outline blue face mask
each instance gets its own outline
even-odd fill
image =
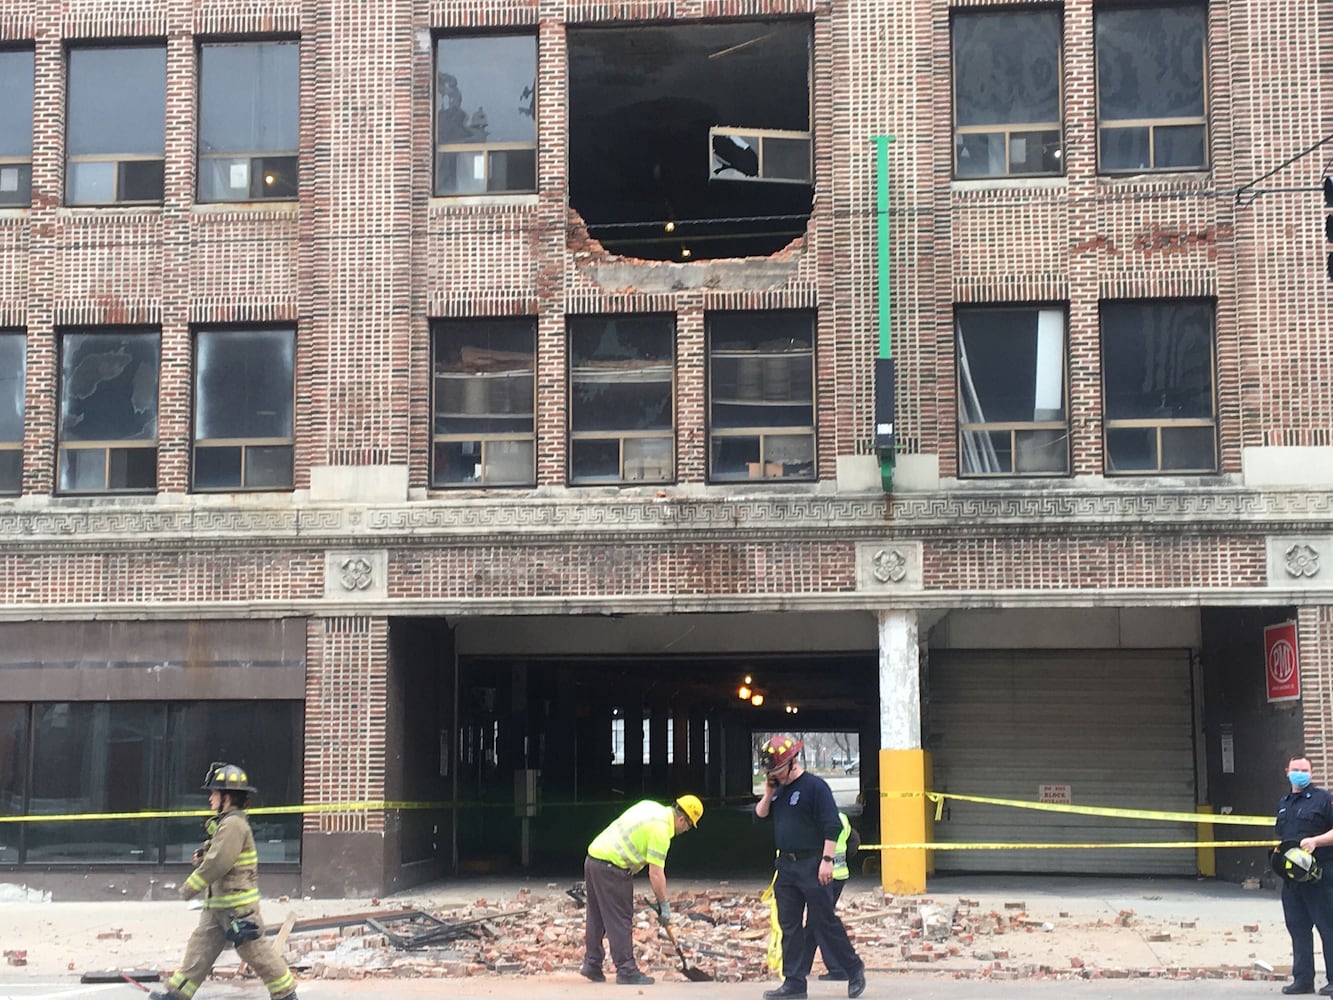
[[[1298,790],[1302,790],[1309,786],[1311,779],[1310,773],[1303,771],[1288,771],[1287,775],[1292,787]]]

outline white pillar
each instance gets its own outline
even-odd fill
[[[878,615],[880,723],[881,748],[888,750],[916,750],[921,748],[920,685],[917,614],[913,611],[880,611]]]

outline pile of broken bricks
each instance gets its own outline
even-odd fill
[[[577,975],[584,951],[584,914],[581,884],[565,890],[552,882],[543,893],[521,888],[514,898],[422,909],[377,909],[364,913],[288,922],[266,929],[281,936],[286,958],[300,977],[315,978],[519,976]],[[1019,935],[1073,929],[1029,916],[1024,902],[1004,902],[1003,910],[983,909],[977,901],[961,898],[952,904],[928,898],[883,896],[877,889],[845,893],[838,909],[855,947],[871,973],[929,972],[968,979],[1225,978],[1280,980],[1287,977],[1260,960],[1248,968],[1104,968],[1072,954],[1059,966],[1014,957],[1006,944]],[[770,912],[756,893],[735,891],[722,881],[716,889],[672,894],[674,929],[687,963],[721,982],[767,981],[778,977],[766,967]],[[685,979],[677,954],[645,904],[636,918],[633,933],[636,958],[643,970],[668,979]],[[1100,927],[1128,928],[1144,940],[1166,940],[1170,932],[1141,925],[1132,910],[1123,910],[1111,921],[1097,921]],[[216,968],[215,975],[223,978],[244,974],[243,968]]]

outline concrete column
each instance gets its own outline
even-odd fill
[[[880,706],[880,840],[884,845],[922,843],[927,841],[927,802],[921,795],[928,788],[929,762],[921,746],[920,681],[917,614],[910,611],[883,611],[878,614]],[[881,879],[883,891],[897,895],[926,892],[927,851],[919,849],[889,849],[881,852]]]

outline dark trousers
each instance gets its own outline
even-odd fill
[[[850,976],[863,969],[863,963],[856,954],[834,909],[835,898],[818,879],[819,855],[794,860],[780,856],[777,862],[777,873],[774,890],[782,936],[783,970],[784,980],[804,991],[813,958],[813,949],[806,950],[807,933],[813,936],[831,968],[834,964]]]
[[[847,975],[847,970],[838,965],[836,959],[832,958],[825,947],[816,930],[807,925],[804,947],[804,956],[802,960],[802,966],[808,970],[812,967],[814,954],[817,947],[820,951],[825,965],[829,973]],[[847,880],[833,879],[825,888],[830,898],[832,905],[835,910]]]
[[[1323,947],[1326,977],[1333,976],[1333,881],[1322,880],[1314,883],[1283,882],[1281,897],[1285,922],[1292,942],[1293,953],[1292,976],[1293,983],[1314,986],[1315,972],[1312,929],[1318,929]],[[1333,877],[1327,872],[1324,879]]]
[[[633,875],[628,870],[587,856],[584,866],[586,905],[584,966],[601,970],[605,954],[602,942],[606,938],[617,975],[632,975],[638,971],[633,954],[632,930],[633,910]]]

